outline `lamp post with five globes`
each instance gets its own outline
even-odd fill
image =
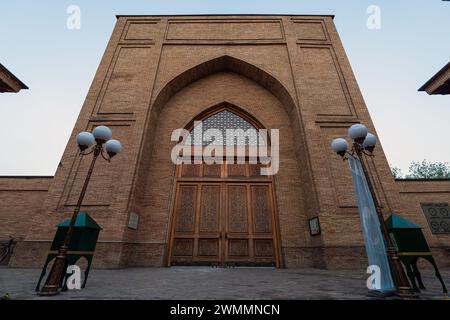
[[[386,247],[387,254],[397,291],[396,292],[397,295],[407,297],[415,297],[417,296],[412,289],[402,266],[396,250],[390,237],[387,229],[381,208],[381,206],[375,194],[373,185],[369,177],[366,165],[363,156],[374,157],[373,153],[377,140],[376,136],[368,132],[367,127],[361,124],[354,124],[349,128],[348,133],[349,137],[353,140],[352,149],[348,152],[349,146],[347,142],[344,138],[337,138],[332,141],[331,146],[332,149],[345,160],[348,153],[351,156],[356,155],[361,165],[365,179],[372,197],[379,221],[381,230]]]
[[[122,146],[120,141],[112,139],[112,132],[107,126],[99,126],[94,129],[92,133],[88,132],[82,132],[77,135],[76,140],[80,151],[80,155],[84,156],[92,153],[93,157],[85,180],[78,200],[73,212],[68,229],[63,242],[59,250],[45,284],[39,293],[39,295],[46,296],[50,296],[59,294],[60,290],[59,290],[62,278],[63,278],[66,265],[66,256],[73,232],[75,223],[82,204],[83,199],[85,195],[89,181],[93,171],[96,160],[101,155],[104,159],[108,161],[122,150]],[[86,151],[91,147],[92,147],[90,151]],[[104,153],[106,152],[107,156]]]

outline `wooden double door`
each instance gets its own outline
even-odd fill
[[[169,265],[216,265],[220,266],[253,265],[278,266],[278,243],[276,235],[277,228],[274,195],[271,178],[259,176],[259,165],[246,164],[196,165],[183,165],[177,168],[176,190],[173,207],[173,214],[169,252]]]

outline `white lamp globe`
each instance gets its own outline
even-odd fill
[[[110,128],[106,126],[97,126],[93,131],[93,135],[98,142],[102,142],[103,143],[111,139],[112,135],[112,132]]]
[[[76,141],[81,151],[82,151],[88,148],[94,144],[95,140],[94,136],[89,132],[83,131],[85,132],[80,132],[76,137]]]
[[[111,158],[122,151],[122,146],[120,142],[120,141],[112,139],[113,140],[108,140],[105,145],[106,152],[107,152],[110,157]]]
[[[342,138],[337,138],[332,141],[331,146],[332,150],[342,156],[344,156],[346,151],[348,150],[348,144],[346,140]]]
[[[348,130],[348,134],[350,137],[352,139],[356,141],[361,143],[367,135],[368,131],[367,127],[361,124],[353,124]]]
[[[375,146],[377,141],[377,137],[374,135],[370,133],[368,133],[363,143],[363,145],[366,149],[366,147],[371,147]]]
[[[374,135],[370,133],[368,133],[363,143],[363,147],[367,150],[372,153],[375,147],[377,141],[377,137]]]

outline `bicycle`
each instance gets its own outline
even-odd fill
[[[16,244],[16,241],[14,241],[14,238],[10,236],[8,243],[0,248],[0,263],[2,263],[8,257],[12,255],[14,245]]]

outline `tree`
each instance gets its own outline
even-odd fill
[[[399,179],[403,178],[403,174],[400,168],[396,167],[391,167],[391,171],[392,175],[395,179]]]
[[[450,165],[445,162],[431,162],[424,159],[420,162],[416,161],[411,162],[409,169],[409,174],[405,176],[408,179],[441,179],[450,178]]]

